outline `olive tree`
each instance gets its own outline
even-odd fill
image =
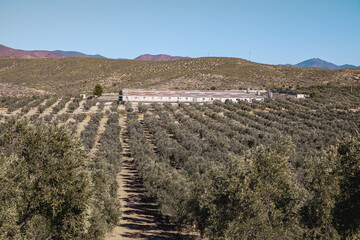
[[[101,85],[99,84],[97,84],[94,89],[93,94],[99,97],[100,96],[102,95],[103,91],[103,89]]]
[[[58,126],[52,125],[48,126],[31,124],[27,121],[11,118],[6,125],[6,130],[0,135],[0,147],[1,151],[0,162],[0,239],[78,239],[83,238],[86,228],[87,216],[86,212],[90,198],[89,175],[87,168],[87,156],[84,151],[79,140],[64,126]]]

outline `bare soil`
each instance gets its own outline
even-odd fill
[[[88,113],[97,113],[98,112],[97,109],[98,111],[98,106],[94,105],[96,106],[92,106],[88,111],[85,112]]]
[[[39,106],[45,105],[45,104],[47,100],[44,100],[42,103],[35,107],[32,107],[29,111],[29,112],[24,116],[29,117],[33,115],[36,114]]]
[[[80,134],[84,129],[86,125],[87,127],[87,125],[91,118],[91,115],[89,114],[87,114],[86,118],[81,122],[78,125],[77,130],[76,132],[79,137],[80,135]]]
[[[93,148],[91,149],[90,154],[93,155],[95,154],[99,147],[101,143],[100,142],[101,137],[105,131],[105,126],[108,119],[108,116],[106,115],[105,114],[101,120],[100,119],[98,131],[96,136],[95,139],[95,144]]]
[[[118,174],[117,179],[119,186],[118,191],[118,195],[120,199],[122,211],[122,215],[120,220],[120,224],[114,228],[112,232],[107,234],[105,240],[128,239],[194,239],[199,239],[196,235],[180,231],[173,225],[169,223],[168,219],[162,216],[156,203],[146,195],[146,191],[143,186],[142,182],[135,167],[133,158],[131,156],[128,142],[129,138],[125,122],[125,118],[121,117],[119,121],[121,126],[121,141],[123,148],[122,159],[123,163],[121,172]]]
[[[75,109],[73,113],[75,114],[79,114],[84,112],[84,105],[86,102],[86,100],[81,100],[79,104],[79,107],[76,109]]]
[[[74,98],[72,98],[65,104],[64,108],[59,111],[58,114],[59,115],[66,113],[67,113],[68,108],[69,104],[73,101]]]
[[[51,114],[53,107],[57,105],[62,99],[60,97],[54,104],[44,110],[44,112],[39,116],[43,117],[47,115]]]

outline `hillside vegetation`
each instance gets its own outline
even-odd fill
[[[273,88],[320,85],[331,83],[347,85],[360,79],[360,69],[346,69],[332,70],[259,64],[236,58],[205,58],[187,59],[175,61],[155,61],[121,60],[74,57],[73,58],[51,59],[0,59],[0,83],[6,83],[44,90],[51,93],[70,93],[91,92],[97,83],[101,84],[106,92],[115,92],[122,88],[150,88],[189,89],[209,89],[212,85],[218,89],[235,89],[247,87],[260,88],[268,87]]]
[[[0,98],[0,239],[50,239],[54,240],[67,239],[103,239],[108,234],[113,237],[108,239],[163,239],[186,239],[162,224],[171,222],[181,227],[183,234],[187,228],[199,233],[201,239],[337,239],[360,239],[360,163],[359,109],[360,103],[360,87],[319,86],[303,88],[299,91],[316,92],[317,97],[306,99],[280,99],[249,103],[242,101],[237,103],[229,101],[200,104],[120,104],[116,101],[109,105],[99,104],[93,99],[82,99],[79,95],[67,96],[43,95]],[[139,192],[148,198],[137,198]]]

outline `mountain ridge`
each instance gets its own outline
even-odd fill
[[[62,58],[65,57],[55,52],[44,50],[32,50],[28,51],[24,50],[21,50],[10,48],[0,44],[0,58],[47,58]]]
[[[99,54],[91,55],[76,51],[71,51],[57,50],[52,51],[54,52],[64,56],[65,57],[90,57],[103,58],[107,58]]]
[[[164,54],[159,54],[155,55],[149,54],[144,54],[135,58],[135,60],[139,60],[154,61],[172,61],[184,59],[190,59],[190,57],[173,56]]]
[[[337,65],[326,61],[319,58],[312,58],[301,62],[294,65],[289,64],[285,64],[286,66],[301,67],[311,67],[316,68],[331,69],[335,69],[354,68],[360,68],[360,66],[350,65],[351,64]]]
[[[73,51],[69,51],[57,50],[53,51],[45,50],[23,50],[11,48],[4,45],[0,44],[0,58],[53,58],[74,57],[88,57],[103,58],[107,58],[103,56],[98,54],[94,55],[90,55],[82,53],[83,52]]]
[[[0,44],[0,58],[53,58],[76,57],[86,57],[99,58],[108,59],[100,54],[91,55],[76,51],[72,51],[56,50],[52,51],[44,50],[26,50],[14,49]],[[355,68],[360,68],[360,66],[350,65],[352,64],[337,65],[326,61],[319,58],[312,58],[293,65],[291,64],[278,64],[281,66],[302,67],[311,68],[336,69]],[[144,54],[135,58],[135,60],[154,61],[173,61],[187,59],[191,59],[191,57],[173,56],[165,54],[159,54],[155,55],[149,54]],[[116,58],[119,59],[125,59],[123,58]]]

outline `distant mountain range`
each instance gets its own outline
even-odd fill
[[[0,44],[0,58],[63,58],[64,56],[60,54],[50,51],[46,51],[40,50],[42,51],[36,50],[32,51],[28,51],[13,49]]]
[[[94,55],[90,55],[75,51],[70,51],[54,50],[56,51],[52,51],[59,54],[65,57],[92,57],[103,58],[107,58],[103,56],[98,54]]]
[[[0,58],[53,58],[76,57],[84,57],[107,58],[98,54],[94,55],[90,55],[83,53],[75,51],[71,51],[55,50],[56,51],[37,50],[29,51],[10,48],[0,44]],[[351,65],[347,64],[339,66],[329,62],[323,60],[318,58],[313,58],[299,63],[294,65],[288,64],[283,64],[287,66],[300,67],[308,67],[330,69],[356,68],[360,68],[360,66]],[[136,60],[159,61],[172,61],[184,59],[188,59],[191,57],[172,56],[164,54],[153,55],[151,54],[144,54],[135,58]],[[117,59],[122,59],[121,57]]]
[[[329,62],[323,60],[318,58],[311,58],[313,59],[306,60],[297,64],[293,65],[289,64],[284,64],[288,66],[301,67],[311,67],[318,68],[331,69],[335,69],[352,68],[360,68],[360,66],[348,65],[350,64],[341,65],[339,66]]]
[[[67,51],[57,50],[53,51],[37,50],[31,51],[21,50],[10,48],[0,44],[0,58],[53,58],[74,57],[88,57],[105,58],[105,57],[98,54],[96,55],[88,55],[80,52],[74,51]]]
[[[13,49],[0,44],[0,58],[52,58],[75,57],[86,57],[107,58],[103,56],[98,54],[95,55],[91,55],[76,51],[65,51],[61,50],[49,51],[40,51],[36,50],[32,51],[21,50]],[[148,54],[144,54],[134,59],[140,60],[157,61],[171,61],[190,58],[190,57],[171,56],[164,54],[154,55]],[[118,58],[121,59],[123,58]]]
[[[171,61],[183,59],[187,59],[191,57],[170,56],[170,55],[161,54],[155,55],[148,54],[145,54],[141,55],[134,59],[139,60],[157,61]]]

